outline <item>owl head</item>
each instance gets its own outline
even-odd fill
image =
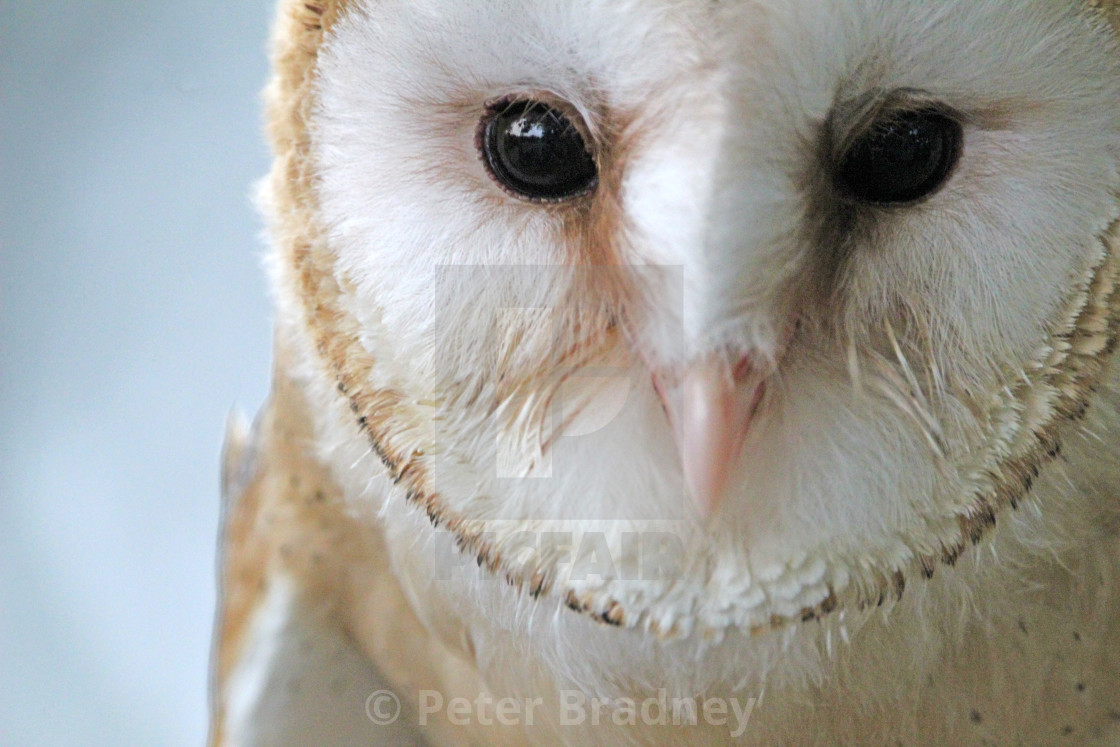
[[[354,504],[431,547],[444,535],[488,574],[512,582],[508,594],[555,599],[600,621],[669,637],[757,631],[880,602],[958,557],[1023,500],[1087,405],[1115,343],[1118,313],[1117,194],[1120,182],[1120,57],[1105,9],[1074,0],[770,1],[317,0],[283,3],[269,117],[278,159],[264,193],[279,248],[274,263],[281,314],[319,395],[322,440]]]

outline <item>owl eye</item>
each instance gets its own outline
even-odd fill
[[[913,202],[934,193],[944,184],[958,159],[963,137],[962,127],[958,122],[939,111],[925,109],[893,114],[874,125],[854,142],[841,160],[836,184],[842,193],[860,202],[876,204],[897,204]]]
[[[485,163],[494,179],[517,196],[536,201],[558,201],[588,193],[596,187],[598,176],[597,166],[582,135],[569,118],[552,107],[538,101],[522,100],[504,104],[483,119],[480,145]]]

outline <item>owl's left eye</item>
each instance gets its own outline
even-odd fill
[[[837,179],[841,192],[858,201],[872,204],[893,205],[915,202],[936,192],[947,180],[960,154],[963,135],[961,126],[957,121],[935,109],[920,109],[895,114],[880,121],[855,141],[840,163]]]
[[[522,100],[505,103],[482,120],[479,145],[485,162],[493,178],[515,195],[534,201],[558,201],[588,193],[594,189],[598,180],[598,168],[581,133],[565,115],[553,107],[538,101]]]

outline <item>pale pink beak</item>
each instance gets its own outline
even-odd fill
[[[693,362],[684,369],[677,388],[668,389],[654,376],[655,385],[671,421],[682,463],[686,488],[695,504],[701,519],[707,521],[717,512],[723,502],[729,481],[735,469],[756,408],[764,389],[764,377],[758,375],[748,358],[741,359],[734,368],[720,356]]]

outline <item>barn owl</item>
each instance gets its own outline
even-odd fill
[[[280,0],[267,105],[275,165],[260,194],[274,244],[269,264],[277,309],[273,395],[253,426],[231,422],[224,465],[225,502],[211,740],[215,745],[1120,744],[1120,380],[1109,369],[1120,321],[1120,46],[1120,5],[1110,0],[642,0]]]

